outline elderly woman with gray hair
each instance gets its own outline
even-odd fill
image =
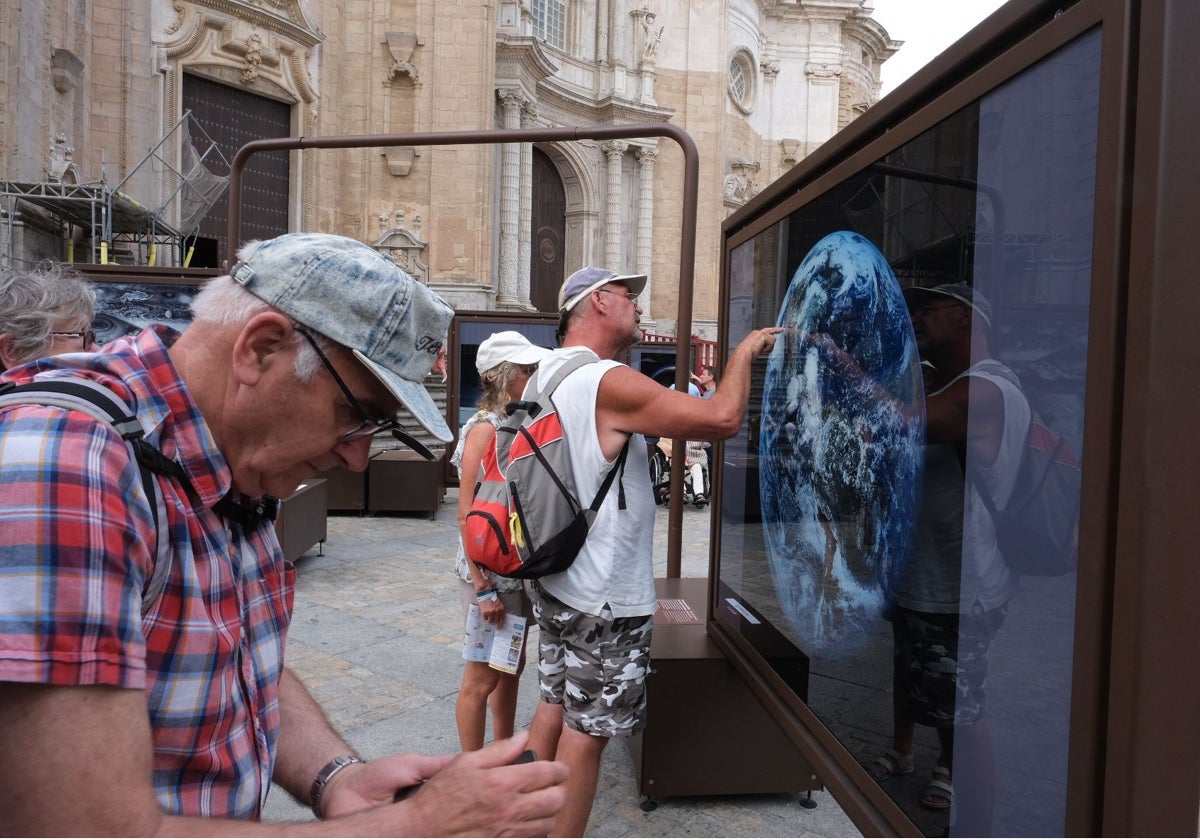
[[[95,306],[95,293],[79,273],[62,265],[47,263],[28,270],[7,269],[0,271],[0,365],[6,370],[42,357],[94,349],[96,339],[90,328]]]

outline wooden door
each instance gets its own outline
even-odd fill
[[[530,301],[540,312],[556,312],[558,291],[565,277],[565,261],[564,256],[566,199],[561,177],[548,155],[534,147],[533,154],[530,271]]]

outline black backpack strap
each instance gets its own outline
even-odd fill
[[[628,437],[613,466],[609,471],[597,492],[597,493],[588,509],[593,512],[597,512],[618,474],[623,475],[626,458],[629,448],[629,439]],[[621,481],[619,492],[619,509],[626,509],[626,504],[623,483]]]
[[[544,387],[535,394],[535,399],[515,401],[506,406],[506,413],[511,416],[518,411],[525,411],[531,417],[536,417],[541,410],[541,402],[550,399],[559,386],[568,376],[586,365],[599,361],[584,353],[580,353],[560,364]],[[620,476],[623,480],[624,467],[629,446],[628,437],[615,463],[607,475],[588,509],[594,512],[598,511],[614,480]],[[554,480],[565,497],[570,498],[570,493],[547,463],[529,433],[520,425],[516,430],[534,444],[532,448],[536,455],[542,459],[547,472]],[[619,508],[623,510],[627,508],[626,498],[622,479],[619,486]]]
[[[48,380],[19,385],[8,382],[0,384],[0,406],[23,404],[48,405],[82,412],[112,427],[130,447],[138,466],[145,494],[149,504],[156,534],[155,565],[150,579],[143,588],[142,613],[146,614],[163,590],[171,565],[170,537],[167,529],[165,504],[155,474],[179,479],[189,494],[195,495],[192,485],[181,465],[169,459],[159,450],[144,440],[144,431],[131,409],[111,390],[93,381],[78,378],[69,380]]]

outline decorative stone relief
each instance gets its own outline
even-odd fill
[[[420,259],[428,244],[419,239],[420,215],[414,215],[415,230],[404,227],[404,210],[397,209],[394,213],[395,217],[395,226],[385,230],[389,218],[386,212],[378,215],[381,231],[373,247],[421,283],[428,284],[428,266]]]
[[[790,168],[796,164],[800,158],[800,140],[793,138],[784,138],[779,141],[781,148],[781,164],[786,167]]]
[[[54,133],[50,147],[48,163],[46,170],[49,180],[63,182],[65,173],[74,168],[73,159],[74,148],[68,142],[68,138],[64,132],[59,131]]]
[[[418,37],[416,33],[410,32],[386,32],[386,41],[392,60],[384,85],[392,85],[396,83],[402,78],[407,77],[410,83],[414,85],[419,85],[418,71],[412,60],[415,49],[418,44]]]
[[[248,85],[252,84],[257,80],[260,66],[263,60],[263,44],[261,36],[257,33],[252,33],[246,40],[245,44],[244,65],[240,80],[244,84]]]
[[[757,185],[754,179],[760,169],[760,164],[743,161],[735,161],[730,164],[730,173],[725,176],[723,192],[723,197],[725,205],[735,207],[744,204],[757,193]]]
[[[805,66],[805,73],[811,80],[826,81],[832,81],[841,75],[843,69],[841,65],[834,63],[808,62]]]

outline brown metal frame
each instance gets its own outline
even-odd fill
[[[1190,597],[1197,589],[1200,516],[1196,516],[1200,441],[1194,426],[1200,407],[1200,287],[1189,247],[1200,215],[1200,160],[1190,140],[1200,128],[1200,100],[1191,89],[1200,67],[1193,41],[1200,32],[1200,3],[1188,0],[1014,0],[725,222],[719,347],[727,348],[729,252],[851,174],[880,158],[1091,27],[1103,25],[1091,307],[1090,311],[1083,490],[1077,594],[1066,820],[1068,836],[1195,836],[1200,815],[1200,724],[1194,712],[1200,693],[1200,614]],[[710,618],[709,632],[814,765],[843,808],[866,835],[914,834],[915,828],[808,708],[799,703],[739,636]],[[714,517],[710,579],[715,582],[719,525]]]
[[[228,254],[234,254],[241,243],[241,209],[242,173],[248,159],[255,153],[279,150],[369,148],[402,146],[472,145],[506,143],[555,142],[665,137],[678,144],[684,154],[677,336],[676,388],[686,390],[692,319],[699,162],[698,150],[692,138],[681,128],[665,123],[636,123],[624,125],[606,125],[540,129],[498,129],[492,130],[263,139],[245,144],[235,154],[231,163],[229,191]],[[683,492],[673,492],[669,509],[667,577],[679,577],[681,572]],[[672,467],[672,487],[682,488],[684,441],[676,441]]]

